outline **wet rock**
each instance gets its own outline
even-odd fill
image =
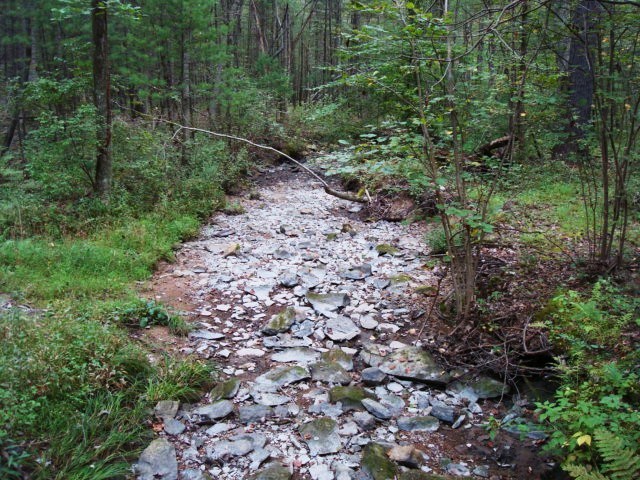
[[[350,296],[344,293],[336,293],[320,294],[312,292],[307,292],[306,298],[316,312],[327,317],[330,317],[341,308],[350,304]]]
[[[439,426],[439,421],[437,418],[430,416],[417,416],[415,417],[404,417],[398,418],[397,423],[398,428],[405,431],[413,431],[434,432],[438,430]]]
[[[353,370],[353,356],[346,353],[341,349],[335,348],[321,354],[321,359],[326,362],[335,362],[341,365],[345,370],[349,371]]]
[[[310,377],[310,373],[306,368],[299,366],[285,366],[281,367],[278,367],[256,378],[255,381],[254,387],[257,391],[266,392],[274,392],[283,387],[306,379]]]
[[[288,468],[279,463],[272,463],[267,466],[262,470],[251,476],[248,480],[290,480],[292,475]]]
[[[158,418],[167,419],[171,419],[175,417],[179,408],[180,403],[178,401],[164,400],[157,403],[154,409],[154,413]]]
[[[294,323],[296,319],[296,312],[294,308],[290,307],[272,317],[262,329],[262,334],[269,336],[276,335],[279,333],[284,333],[288,331]]]
[[[217,383],[211,391],[210,396],[211,401],[215,401],[223,399],[231,399],[236,396],[240,386],[240,381],[236,378],[232,378],[226,381]]]
[[[308,364],[317,362],[320,357],[320,353],[310,348],[302,347],[295,348],[289,348],[280,352],[278,352],[272,355],[272,360],[276,362],[288,363],[293,362],[301,364]]]
[[[358,336],[361,331],[350,318],[342,316],[336,316],[338,317],[328,319],[326,323],[325,330],[326,335],[333,341],[339,341],[350,340]]]
[[[272,408],[268,406],[264,405],[246,405],[244,406],[240,406],[238,410],[238,418],[240,422],[245,424],[262,422],[266,419],[275,416]]]
[[[169,435],[178,435],[184,432],[187,427],[181,422],[172,418],[169,418],[164,420],[164,431]]]
[[[206,418],[207,420],[212,421],[223,418],[227,416],[233,412],[233,404],[228,400],[221,400],[212,404],[206,405],[196,408],[193,412],[194,414],[199,415]]]
[[[351,381],[351,377],[345,369],[339,364],[335,362],[319,362],[310,366],[312,381],[319,381],[334,384],[348,385]]]
[[[395,464],[387,457],[385,449],[382,445],[372,442],[367,445],[364,450],[361,465],[361,470],[368,475],[371,480],[395,480],[398,472]]]
[[[310,450],[312,456],[329,454],[338,452],[341,448],[342,444],[338,431],[338,427],[336,422],[329,418],[319,418],[312,421],[301,426],[299,430],[301,437],[307,444]]]
[[[364,410],[364,406],[362,404],[362,400],[366,398],[371,398],[374,396],[359,387],[339,386],[332,388],[329,392],[329,398],[332,403],[341,403],[343,411],[356,410]]]
[[[471,402],[475,402],[479,399],[485,399],[501,397],[509,392],[509,386],[500,381],[484,376],[482,376],[468,382],[454,382],[447,388],[447,392],[461,397],[467,399]]]
[[[372,399],[366,398],[361,401],[361,403],[366,409],[368,411],[374,416],[383,420],[391,419],[391,412],[385,407],[378,402]]]
[[[164,438],[160,438],[153,441],[142,453],[137,463],[134,468],[139,480],[178,480],[178,466],[175,447]]]
[[[217,340],[225,338],[225,335],[221,333],[213,332],[206,330],[197,330],[195,331],[189,332],[188,337],[193,339],[212,340]]]
[[[362,280],[372,275],[372,268],[370,264],[362,264],[364,265],[355,266],[346,271],[341,274],[342,277],[346,279],[357,280]]]
[[[399,464],[407,467],[416,469],[421,467],[424,463],[424,456],[423,452],[410,445],[404,446],[395,446],[387,453],[390,459]]]
[[[438,385],[446,385],[451,377],[427,352],[417,347],[407,347],[393,352],[386,357],[378,367],[382,371],[387,374],[402,378]]]
[[[387,375],[379,369],[375,367],[371,367],[361,370],[361,378],[364,384],[370,386],[374,386],[379,385],[383,383],[387,377]]]

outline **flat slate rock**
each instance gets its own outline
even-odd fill
[[[213,388],[210,393],[210,397],[211,401],[215,401],[223,399],[232,399],[237,393],[239,389],[240,385],[240,381],[236,378],[232,378],[226,381],[217,383]]]
[[[174,418],[178,411],[180,403],[177,401],[168,400],[164,400],[157,403],[154,409],[154,414],[159,418],[165,419]]]
[[[261,392],[275,392],[285,386],[310,378],[310,372],[305,368],[301,366],[282,366],[271,370],[260,376],[255,379],[254,389]]]
[[[208,340],[219,340],[225,338],[225,335],[221,333],[208,331],[208,330],[201,329],[195,331],[189,332],[188,337],[190,338]]]
[[[338,431],[338,426],[336,422],[328,417],[313,420],[301,426],[299,430],[303,440],[307,443],[311,456],[323,455],[327,454],[336,453],[341,449],[342,443]]]
[[[232,458],[246,455],[254,449],[254,443],[248,438],[243,438],[236,440],[223,440],[219,441],[206,449],[206,459],[211,462],[222,461],[227,461]]]
[[[350,318],[343,316],[337,316],[334,318],[330,318],[326,321],[325,330],[326,335],[333,341],[341,341],[350,340],[358,336],[361,332],[360,328],[356,326],[354,322]]]
[[[172,435],[178,435],[184,432],[187,427],[181,422],[172,418],[164,419],[164,430],[167,434]]]
[[[273,354],[271,358],[274,362],[308,364],[317,362],[321,356],[320,353],[310,348],[304,347],[296,347],[292,348],[289,348]]]
[[[383,383],[388,376],[377,367],[369,367],[361,370],[361,379],[364,384],[370,386],[375,386],[379,385]]]
[[[227,416],[233,412],[233,403],[228,400],[221,400],[214,403],[196,408],[193,413],[201,416],[206,418],[211,421],[217,420],[223,418]]]
[[[397,423],[398,428],[405,431],[413,431],[434,432],[438,430],[439,426],[439,421],[437,418],[430,416],[417,416],[415,417],[404,417],[398,418]]]
[[[268,336],[263,339],[263,346],[266,348],[293,348],[308,347],[312,345],[311,339],[307,338],[294,338],[287,334],[280,334],[276,336]]]
[[[378,418],[384,420],[389,420],[392,416],[391,411],[378,402],[374,400],[369,398],[364,398],[361,402],[364,407],[373,415]]]
[[[142,453],[137,463],[134,467],[138,480],[178,480],[178,466],[175,447],[165,438],[158,438],[152,442]]]
[[[352,379],[348,373],[341,365],[336,362],[318,362],[310,366],[311,375],[312,381],[319,381],[331,384],[335,384],[348,385]]]
[[[329,398],[332,403],[341,403],[343,411],[355,410],[359,410],[361,411],[365,409],[361,401],[366,398],[372,398],[372,395],[361,388],[349,386],[338,386],[333,388],[329,392]]]
[[[334,348],[321,354],[321,359],[326,362],[335,362],[341,365],[344,369],[348,371],[352,371],[354,367],[353,362],[353,355],[346,354],[342,349]]]
[[[240,406],[238,410],[238,418],[240,422],[245,424],[254,423],[258,423],[263,421],[274,416],[274,411],[270,406],[264,405],[247,405],[245,406]]]
[[[320,294],[312,292],[307,292],[306,298],[316,312],[325,316],[330,317],[341,308],[350,304],[350,297],[345,293],[336,293]]]
[[[361,265],[355,266],[346,271],[341,274],[342,277],[346,279],[357,280],[362,280],[372,275],[372,266],[366,263]]]
[[[407,347],[395,351],[386,356],[378,366],[381,371],[387,374],[401,378],[408,379],[441,386],[446,385],[451,378],[450,374],[443,369],[431,356],[429,353],[418,347]]]

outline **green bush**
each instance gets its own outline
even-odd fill
[[[608,431],[633,450],[640,448],[640,410],[637,405],[640,394],[640,378],[638,374],[640,363],[640,354],[632,343],[621,341],[623,331],[638,325],[637,302],[606,281],[598,281],[588,296],[571,290],[555,297],[547,309],[548,317],[545,323],[552,339],[563,354],[558,361],[558,371],[561,382],[555,399],[538,405],[540,418],[548,427],[551,435],[547,447],[551,450],[564,456],[569,463],[599,465],[602,460],[597,450],[590,443],[597,431]]]

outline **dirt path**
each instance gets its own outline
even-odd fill
[[[189,313],[197,329],[183,342],[161,334],[155,340],[165,342],[164,347],[214,360],[221,366],[222,382],[197,405],[160,404],[157,414],[164,419],[164,432],[145,452],[137,467],[139,478],[222,479],[299,479],[331,480],[401,478],[427,478],[426,472],[485,478],[537,478],[547,467],[535,457],[536,438],[521,441],[501,431],[495,443],[480,425],[505,410],[487,399],[502,395],[502,384],[488,379],[466,385],[454,381],[462,372],[445,372],[421,347],[431,343],[428,328],[419,340],[417,336],[430,300],[414,290],[417,286],[434,283],[432,269],[425,267],[424,225],[358,221],[358,206],[326,195],[314,181],[284,165],[264,172],[258,190],[238,199],[244,214],[217,216],[196,241],[186,243],[178,253],[176,263],[162,267],[149,286],[153,297]],[[518,405],[509,415],[519,419]]]

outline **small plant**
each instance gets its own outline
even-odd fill
[[[242,205],[238,202],[231,202],[226,204],[222,211],[227,215],[241,215],[247,212],[246,211],[246,210],[243,205]]]
[[[130,327],[137,326],[135,327],[144,328],[155,325],[167,326],[172,333],[180,335],[187,335],[191,329],[190,325],[179,316],[170,314],[166,307],[152,300],[139,299],[117,308],[111,313],[110,318],[116,322]]]

